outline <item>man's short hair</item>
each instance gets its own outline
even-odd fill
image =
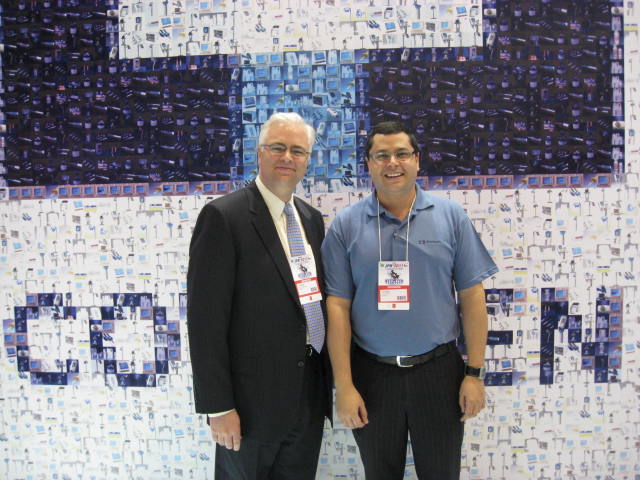
[[[377,124],[371,129],[368,135],[366,146],[366,156],[368,159],[370,150],[373,145],[373,137],[378,134],[383,135],[390,135],[400,133],[406,133],[409,138],[411,146],[415,152],[419,152],[419,147],[413,131],[408,126],[401,122],[397,121],[386,121]]]
[[[315,129],[310,125],[298,114],[294,112],[276,112],[270,116],[268,120],[261,127],[259,135],[259,144],[263,144],[267,136],[269,129],[275,124],[290,124],[302,126],[306,129],[309,141],[309,146],[312,147],[315,140]]]

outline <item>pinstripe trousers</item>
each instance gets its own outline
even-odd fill
[[[352,357],[352,373],[355,386],[363,398],[368,414],[369,423],[365,427],[353,430],[354,437],[358,445],[364,466],[367,480],[401,480],[404,476],[407,447],[407,436],[410,435],[416,472],[420,480],[458,480],[460,473],[460,459],[464,425],[460,420],[462,414],[458,402],[459,390],[464,374],[464,363],[458,351],[450,352],[421,365],[405,368],[380,363],[366,355],[358,347],[354,347]]]

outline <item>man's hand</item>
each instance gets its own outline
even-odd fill
[[[362,397],[354,386],[347,387],[349,388],[336,390],[336,407],[340,420],[346,427],[351,429],[364,427],[368,422],[367,411]]]
[[[459,404],[463,414],[461,421],[465,421],[476,416],[485,406],[485,392],[484,381],[467,375],[465,376],[461,385],[459,396]]]
[[[239,451],[241,442],[240,417],[235,409],[224,415],[209,418],[209,421],[212,434],[213,440],[223,447],[237,451]]]

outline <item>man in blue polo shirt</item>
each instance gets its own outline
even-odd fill
[[[418,146],[413,133],[401,122],[383,122],[370,131],[366,148],[368,168],[375,186],[374,194],[338,213],[321,247],[326,279],[328,322],[327,341],[335,379],[337,411],[342,422],[353,431],[364,465],[367,480],[403,479],[406,459],[407,437],[410,433],[417,476],[421,479],[446,480],[459,478],[464,421],[477,415],[485,405],[484,376],[484,354],[488,329],[483,280],[498,271],[462,207],[451,201],[425,193],[416,184],[419,162]],[[455,295],[456,290],[460,305],[463,330],[467,347],[468,361],[465,365],[455,346],[460,324]]]

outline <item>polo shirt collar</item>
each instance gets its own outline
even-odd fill
[[[432,207],[434,204],[430,194],[422,189],[416,183],[417,195],[414,205],[414,210],[423,210]],[[363,201],[367,202],[365,206],[365,211],[368,216],[375,217],[378,215],[378,208],[375,190]],[[386,210],[381,204],[380,208],[380,212],[386,212]]]

